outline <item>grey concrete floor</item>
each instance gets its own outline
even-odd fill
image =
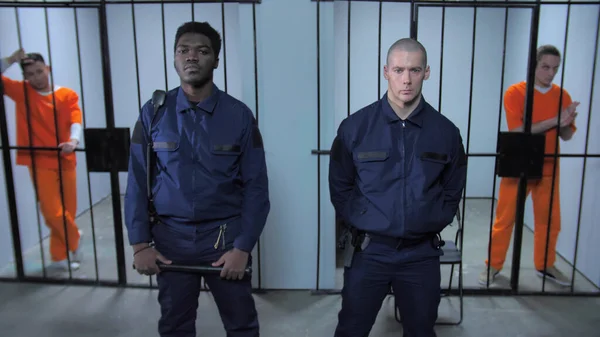
[[[156,290],[107,288],[97,287],[18,284],[5,283],[0,286],[0,330],[2,336],[21,337],[39,336],[48,337],[109,337],[144,337],[157,336],[157,321],[159,313]],[[436,330],[439,337],[461,336],[494,337],[530,337],[599,336],[600,318],[600,298],[536,297],[467,297],[465,301],[465,314],[463,323],[459,326],[438,326]],[[312,296],[306,291],[277,291],[255,296],[261,325],[261,337],[323,337],[332,336],[335,329],[340,302],[339,295]],[[226,337],[215,305],[209,293],[203,292],[200,297],[197,322],[198,336]],[[390,296],[384,303],[370,336],[383,337],[402,337],[402,328],[393,318],[393,301]],[[442,300],[440,312],[448,305],[447,300]]]
[[[117,271],[113,220],[110,199],[106,198],[93,207],[93,212],[86,211],[77,218],[77,224],[85,233],[83,247],[85,261],[81,269],[73,272],[71,277],[79,279],[95,279],[111,281],[117,281]],[[463,248],[463,280],[465,289],[479,289],[478,276],[485,268],[484,262],[487,257],[490,227],[490,219],[493,201],[484,199],[467,199],[465,203]],[[533,232],[525,227],[523,239],[519,288],[525,291],[551,291],[570,292],[572,288],[559,286],[546,281],[543,286],[542,279],[536,276],[533,264]],[[68,273],[56,271],[46,267],[50,264],[48,253],[48,239],[42,242],[45,263],[43,265],[39,245],[23,252],[25,274],[31,276],[44,276],[52,278],[69,278]],[[510,274],[512,262],[512,243],[511,243],[504,268],[491,288],[510,289]],[[600,292],[598,288],[579,272],[575,271],[573,292]],[[128,284],[150,284],[150,279],[140,275],[131,268],[126,268]],[[442,235],[445,240],[454,240],[459,224],[456,220],[453,224],[445,229]],[[556,266],[570,277],[574,268],[558,255]],[[0,277],[14,277],[15,269],[13,263],[0,267]],[[442,286],[448,288],[451,274],[451,266],[442,266]],[[342,268],[338,268],[336,289],[342,289]],[[458,288],[458,267],[452,274],[452,288]],[[134,262],[127,245],[126,248],[126,263],[129,267]],[[123,235],[126,239],[126,230],[123,224]]]
[[[4,283],[0,289],[0,336],[42,336],[46,337],[97,336],[158,336],[156,328],[159,312],[156,289],[123,289],[76,286],[59,286]],[[437,330],[439,336],[568,336],[577,333],[587,336],[600,336],[600,298],[546,297],[478,297],[465,297],[463,323],[457,327],[440,326]],[[277,291],[255,296],[262,326],[261,336],[314,336],[318,337],[333,336],[340,303],[339,295],[312,296],[308,291]],[[92,238],[92,220],[89,210],[77,218],[78,224],[86,233],[83,245],[86,261],[80,270],[73,272],[72,278],[110,280],[117,280],[114,241],[114,229],[109,198],[93,206],[95,242]],[[465,288],[480,288],[476,278],[484,267],[489,232],[491,204],[489,200],[466,200],[463,275]],[[209,293],[202,293],[198,313],[198,336],[225,336],[216,308]],[[541,291],[542,281],[533,274],[533,234],[527,229],[524,233],[520,289]],[[401,325],[394,320],[393,300],[390,296],[384,303],[371,335],[380,337],[401,336]],[[42,276],[44,270],[39,245],[24,252],[25,274]],[[439,320],[452,320],[458,317],[458,297],[442,298]],[[577,272],[573,291],[598,291],[597,287]],[[503,275],[492,287],[509,289],[511,246]],[[148,284],[149,280],[126,267],[128,283]],[[558,258],[558,267],[570,276],[572,267],[562,258]],[[446,240],[454,238],[458,222],[444,231],[443,236]],[[450,266],[443,266],[442,286],[447,287],[450,275]],[[14,276],[13,264],[1,267],[0,276]],[[571,291],[569,287],[558,287],[547,281],[545,291]],[[68,274],[46,269],[46,277],[69,278]],[[457,287],[458,268],[453,275],[453,288]],[[42,250],[48,252],[48,241],[42,242]],[[131,254],[126,254],[127,264],[131,264]],[[46,253],[45,266],[49,262]]]

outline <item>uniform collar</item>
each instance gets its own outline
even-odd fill
[[[418,105],[415,109],[409,116],[407,120],[421,127],[423,123],[424,111],[426,104],[425,98],[421,95],[420,101]],[[381,104],[383,111],[384,116],[386,120],[390,123],[398,122],[400,119],[396,114],[388,101],[387,92],[381,99]]]
[[[196,107],[201,109],[208,113],[213,113],[216,105],[218,101],[220,94],[220,90],[213,82],[213,89],[211,95],[203,101],[198,103]],[[176,112],[184,112],[192,108],[192,106],[181,87],[179,87],[176,100]]]

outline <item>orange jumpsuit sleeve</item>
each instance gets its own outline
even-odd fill
[[[504,106],[506,114],[507,125],[509,130],[512,130],[516,128],[521,126],[523,123],[524,97],[514,86],[508,88],[505,94],[504,99]]]
[[[4,89],[4,94],[16,102],[24,101],[24,81],[14,80],[3,75],[2,74],[2,78]]]
[[[564,109],[573,103],[572,99],[570,95],[567,91],[563,89],[562,109]],[[570,127],[574,133],[577,129],[577,128],[575,124],[575,121],[573,121],[570,125]]]
[[[66,106],[70,114],[70,118],[71,124],[82,124],[82,113],[81,109],[79,105],[79,98],[78,94],[74,91],[70,90],[66,98]]]

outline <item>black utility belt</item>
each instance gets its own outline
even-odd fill
[[[425,242],[432,240],[431,236],[415,239],[406,239],[387,236],[383,236],[378,234],[368,233],[364,233],[365,236],[369,237],[370,242],[378,243],[390,246],[396,249],[405,248],[409,247],[416,246]]]
[[[358,231],[359,246],[368,246],[368,243],[373,242],[386,245],[391,247],[395,249],[400,249],[413,247],[422,244],[426,242],[430,242],[433,248],[439,249],[444,246],[445,242],[441,238],[439,235],[427,235],[419,238],[411,239],[393,237],[387,236],[371,233]]]

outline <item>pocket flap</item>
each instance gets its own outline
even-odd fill
[[[388,159],[389,155],[389,151],[387,150],[375,150],[371,151],[362,151],[356,152],[356,157],[358,161],[363,162],[380,161],[384,161]]]
[[[158,152],[161,151],[174,151],[178,149],[179,145],[180,144],[176,141],[157,141],[153,142],[153,149]]]
[[[421,160],[445,164],[449,162],[449,158],[447,154],[434,152],[423,152],[420,157]]]
[[[213,145],[212,149],[212,153],[216,154],[229,155],[236,155],[240,154],[241,150],[241,146],[236,144],[216,144],[218,145]]]

